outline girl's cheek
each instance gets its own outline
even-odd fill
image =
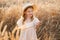
[[[30,12],[25,13],[28,15],[34,15]]]
[[[30,15],[29,11],[27,14],[28,15]]]

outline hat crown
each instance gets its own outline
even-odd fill
[[[27,3],[23,4],[22,8],[23,6],[23,10],[26,10],[24,9],[30,6],[33,6],[33,4],[31,3]]]

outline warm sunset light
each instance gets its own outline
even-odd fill
[[[60,0],[0,0],[0,40],[60,40]]]

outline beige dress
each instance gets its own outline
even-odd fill
[[[19,40],[37,40],[36,29],[35,30],[36,25],[39,21],[35,16],[34,19],[32,22],[24,24],[24,25],[26,25],[26,28],[23,30],[21,30],[20,36]],[[23,20],[23,17],[21,17],[17,22],[18,27],[21,27],[23,24],[22,25]]]

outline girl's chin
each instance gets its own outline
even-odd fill
[[[34,15],[29,15],[32,17]]]
[[[29,17],[32,17],[32,15],[29,15]]]

